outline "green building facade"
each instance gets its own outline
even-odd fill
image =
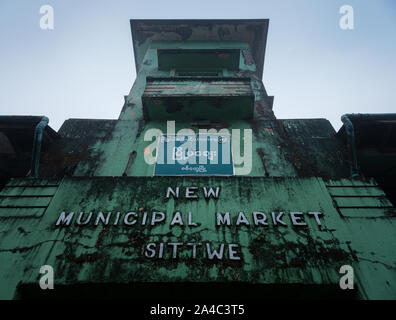
[[[394,189],[395,163],[394,115],[345,115],[344,125],[337,134],[326,119],[276,119],[273,110],[273,97],[267,94],[262,79],[269,20],[130,20],[137,76],[117,120],[91,119],[68,119],[57,133],[49,127],[46,117],[0,116],[1,175],[0,199],[0,299],[13,299],[47,297],[182,297],[319,298],[396,299],[396,270]],[[160,137],[172,137],[181,132],[185,137],[205,131],[212,137],[230,133],[233,174],[184,174],[180,171],[162,175],[156,172]],[[52,266],[54,271],[54,290],[41,290],[39,284],[42,265]],[[345,265],[353,267],[354,289],[340,289],[340,268]]]

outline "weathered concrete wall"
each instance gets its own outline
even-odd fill
[[[251,51],[245,42],[213,42],[215,41],[201,42],[197,41],[192,43],[166,42],[166,47],[160,42],[150,43],[146,51],[135,82],[127,98],[124,106],[119,117],[120,120],[137,120],[142,119],[143,115],[142,96],[146,87],[146,77],[169,77],[169,72],[158,70],[158,58],[157,49],[165,47],[169,49],[175,48],[180,49],[186,48],[191,49],[214,49],[218,48],[233,49],[241,49],[239,71],[229,72],[226,76],[233,77],[237,80],[239,78],[250,78],[251,87],[254,93],[255,100],[254,115],[256,119],[275,119],[272,109],[272,98],[267,95],[261,79],[256,72],[256,65],[253,60]],[[244,106],[239,107],[244,108]]]
[[[252,159],[251,170],[247,176],[287,177],[296,176],[310,177],[319,176],[326,178],[338,179],[349,176],[349,168],[344,148],[334,135],[334,130],[329,122],[324,119],[303,119],[299,120],[268,120],[207,122],[205,127],[219,130],[225,128],[231,133],[233,129],[240,129],[240,150],[235,151],[243,154],[245,130],[252,130]],[[144,158],[146,148],[156,140],[144,141],[145,133],[151,129],[157,129],[166,135],[167,131],[167,125],[165,121],[152,121],[148,123],[143,121],[83,120],[72,120],[66,121],[60,132],[65,138],[65,146],[49,152],[43,156],[41,171],[41,177],[53,177],[55,170],[67,175],[83,176],[153,176],[154,165],[147,164]],[[199,123],[189,122],[175,122],[176,133],[182,128],[190,128],[198,133],[201,128]],[[55,162],[59,167],[54,166]]]
[[[26,288],[38,288],[39,268],[47,263],[55,268],[55,286],[70,288],[72,294],[87,286],[87,294],[92,294],[99,284],[117,291],[117,285],[142,284],[208,283],[232,284],[227,290],[236,296],[240,295],[238,284],[259,284],[280,289],[284,285],[314,286],[314,296],[318,288],[333,287],[331,295],[337,297],[341,291],[338,287],[340,266],[347,264],[354,267],[358,298],[366,299],[396,299],[395,249],[392,244],[396,234],[394,226],[395,210],[374,181],[353,181],[346,179],[349,174],[348,157],[329,122],[323,119],[276,120],[272,110],[273,98],[268,95],[261,80],[268,20],[224,22],[190,21],[191,27],[180,22],[132,22],[138,75],[117,120],[69,119],[58,132],[62,138],[41,156],[39,180],[12,179],[0,193],[0,298],[12,299],[25,296]],[[145,134],[152,128],[167,134],[167,120],[174,120],[171,112],[161,114],[161,120],[145,115],[142,97],[149,77],[153,79],[172,77],[169,71],[158,70],[157,49],[240,49],[239,70],[226,70],[224,75],[233,85],[214,88],[210,81],[186,80],[184,87],[169,82],[169,88],[155,88],[163,96],[183,90],[194,96],[209,91],[217,96],[238,95],[238,88],[233,92],[234,84],[249,79],[250,89],[244,81],[245,102],[240,106],[232,105],[230,116],[223,111],[216,114],[221,105],[217,105],[208,119],[195,119],[206,116],[197,108],[175,124],[175,131],[190,128],[196,133],[203,128],[239,130],[240,151],[233,145],[234,156],[242,154],[245,143],[245,130],[252,131],[251,170],[242,176],[222,178],[153,177],[154,165],[147,164],[144,157],[152,141],[145,141]],[[198,187],[198,199],[166,198],[167,187],[177,188]],[[230,213],[230,225],[216,226],[217,212]],[[220,197],[206,199],[202,191],[204,187],[220,188]],[[167,219],[151,226],[153,212],[162,212]],[[62,213],[72,219],[69,226],[55,225]],[[219,250],[224,244],[222,259],[210,258],[214,250]],[[255,212],[265,214],[268,220],[254,223]],[[76,222],[81,212],[83,221],[92,214],[91,219],[85,226]],[[172,249],[179,242],[183,243],[174,259]],[[195,258],[190,243],[199,243]],[[184,225],[177,225],[177,218],[182,219]]]
[[[12,206],[19,206],[13,215],[1,210],[0,257],[1,262],[0,297],[11,298],[16,294],[16,285],[38,284],[40,266],[47,264],[55,267],[55,285],[86,283],[183,282],[223,282],[277,284],[307,284],[337,285],[340,278],[339,269],[344,264],[353,265],[360,298],[379,299],[396,299],[395,249],[391,244],[395,235],[394,216],[380,189],[372,182],[354,182],[346,180],[324,182],[321,178],[195,178],[99,178],[65,178],[57,188],[55,181],[12,180],[1,193],[3,206],[7,196],[14,196]],[[193,260],[191,247],[181,246],[177,258],[173,260],[171,247],[165,245],[164,258],[148,258],[143,254],[149,242],[161,242],[204,243],[197,250],[197,257]],[[209,260],[204,246],[207,242],[218,250],[221,243],[239,245],[235,250],[241,260],[230,260],[226,246],[223,259]],[[153,225],[141,225],[144,212],[148,213],[148,224],[152,212],[164,212],[166,221]],[[365,198],[365,206],[376,206],[376,216],[362,216],[353,201]],[[69,226],[55,226],[61,212],[75,212]],[[202,187],[221,187],[218,199],[205,199]],[[217,212],[230,212],[231,225],[216,226]],[[266,213],[268,225],[255,225],[252,214],[255,210]],[[308,225],[293,225],[289,212],[303,212],[303,220]],[[198,187],[198,199],[183,198],[184,187]],[[168,186],[181,188],[179,199],[165,199]],[[139,217],[136,224],[124,225],[123,220],[127,212],[135,212]],[[81,221],[85,220],[91,210],[94,216],[87,225],[77,225],[79,212],[86,212]],[[100,210],[106,215],[112,211],[108,224],[95,220]],[[173,215],[180,211],[184,225],[170,225]],[[271,212],[285,212],[280,219],[286,224],[274,223]],[[250,224],[242,223],[236,227],[239,212],[244,212]],[[192,221],[198,226],[188,226],[188,212],[192,212]],[[319,225],[315,217],[307,212],[321,212]],[[39,196],[46,194],[52,198],[43,204]],[[117,211],[122,215],[115,226]],[[37,211],[34,206],[44,207],[45,211]],[[37,197],[22,197],[28,193]],[[345,200],[337,205],[340,196]]]

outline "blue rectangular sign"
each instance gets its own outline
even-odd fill
[[[221,176],[230,176],[234,175],[234,171],[231,144],[231,135],[220,134],[176,135],[163,135],[158,138],[156,166],[155,164],[154,175],[165,176],[200,176],[204,175]]]

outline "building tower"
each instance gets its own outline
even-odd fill
[[[171,289],[175,296],[191,298],[213,296],[250,298],[273,297],[335,297],[369,299],[396,299],[395,249],[392,244],[395,236],[393,206],[382,188],[358,166],[360,153],[351,145],[354,122],[357,129],[357,118],[345,116],[345,125],[337,135],[330,123],[324,119],[276,119],[273,110],[273,97],[268,95],[262,82],[269,19],[257,20],[130,20],[137,77],[117,120],[89,119],[68,119],[57,133],[49,127],[47,117],[0,117],[1,172],[0,203],[0,297],[4,299],[40,297],[166,297]],[[45,264],[54,269],[55,290],[42,290],[39,285],[40,269]],[[340,268],[346,265],[354,269],[354,290],[340,288]]]

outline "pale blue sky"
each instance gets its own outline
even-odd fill
[[[136,75],[130,30],[129,19],[247,19],[269,18],[270,22],[263,80],[268,93],[275,96],[274,111],[277,118],[328,118],[337,130],[341,125],[340,116],[345,113],[357,113],[396,112],[396,0],[219,0],[182,1],[170,0],[163,1],[133,0],[84,0],[0,0],[0,115],[47,115],[50,119],[50,125],[57,130],[67,118],[98,118],[117,119],[123,104],[123,96],[128,94]],[[354,8],[355,30],[340,30],[339,25],[339,8],[346,3]],[[40,15],[39,10],[44,3],[54,7],[55,29],[51,31],[41,30],[39,26]]]

